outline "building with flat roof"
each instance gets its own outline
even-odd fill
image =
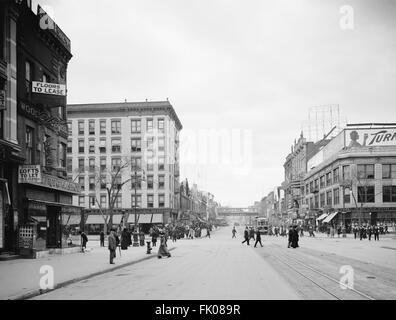
[[[68,123],[69,137],[67,151],[67,165],[69,178],[79,183],[83,191],[81,195],[74,197],[73,204],[85,207],[85,223],[91,227],[88,231],[96,232],[103,228],[104,222],[101,212],[108,212],[113,209],[115,224],[122,224],[138,225],[147,231],[152,223],[169,223],[176,220],[179,206],[179,133],[182,129],[182,124],[169,101],[77,104],[68,106]]]
[[[350,226],[354,224],[394,224],[396,220],[396,125],[376,124],[358,125],[349,125],[313,156],[309,160],[307,164],[307,172],[304,178],[304,185],[302,189],[307,218],[313,213],[319,222],[325,222],[336,225]]]

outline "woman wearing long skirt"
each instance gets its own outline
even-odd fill
[[[165,256],[170,257],[172,256],[167,248],[166,241],[164,233],[161,233],[160,236],[160,244],[158,252],[158,258],[161,258]]]

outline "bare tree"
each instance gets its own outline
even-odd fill
[[[107,194],[107,208],[104,208],[98,199],[95,194],[95,202],[104,221],[104,230],[105,234],[112,228],[114,211],[118,197],[124,185],[131,181],[131,177],[122,180],[124,171],[127,170],[131,163],[129,159],[126,158],[121,161],[120,165],[109,168],[105,168],[97,167],[94,168],[90,167],[78,168],[74,170],[74,175],[73,183],[81,176],[85,176],[86,175],[95,177],[95,193],[99,189],[105,189]]]

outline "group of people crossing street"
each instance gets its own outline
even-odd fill
[[[353,228],[354,237],[356,240],[358,236],[361,240],[368,238],[369,242],[374,234],[374,241],[379,241],[379,236],[381,232],[380,228],[376,225],[366,226],[363,225],[359,227],[360,226],[355,225]],[[381,233],[384,234],[388,232],[386,230]]]

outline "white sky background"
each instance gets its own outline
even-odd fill
[[[53,8],[53,18],[71,40],[73,57],[68,68],[68,103],[113,102],[155,100],[170,100],[186,130],[215,129],[248,129],[252,131],[253,165],[250,172],[238,175],[225,165],[182,166],[181,178],[188,177],[190,184],[196,180],[200,187],[212,193],[222,205],[247,206],[260,199],[282,182],[284,177],[283,164],[293,142],[300,134],[302,122],[307,120],[309,107],[337,103],[349,122],[396,122],[396,1],[281,0],[115,0],[111,1],[99,0],[33,0],[34,4],[48,5]],[[339,23],[342,16],[339,8],[348,4],[354,8],[354,30],[341,30]]]

